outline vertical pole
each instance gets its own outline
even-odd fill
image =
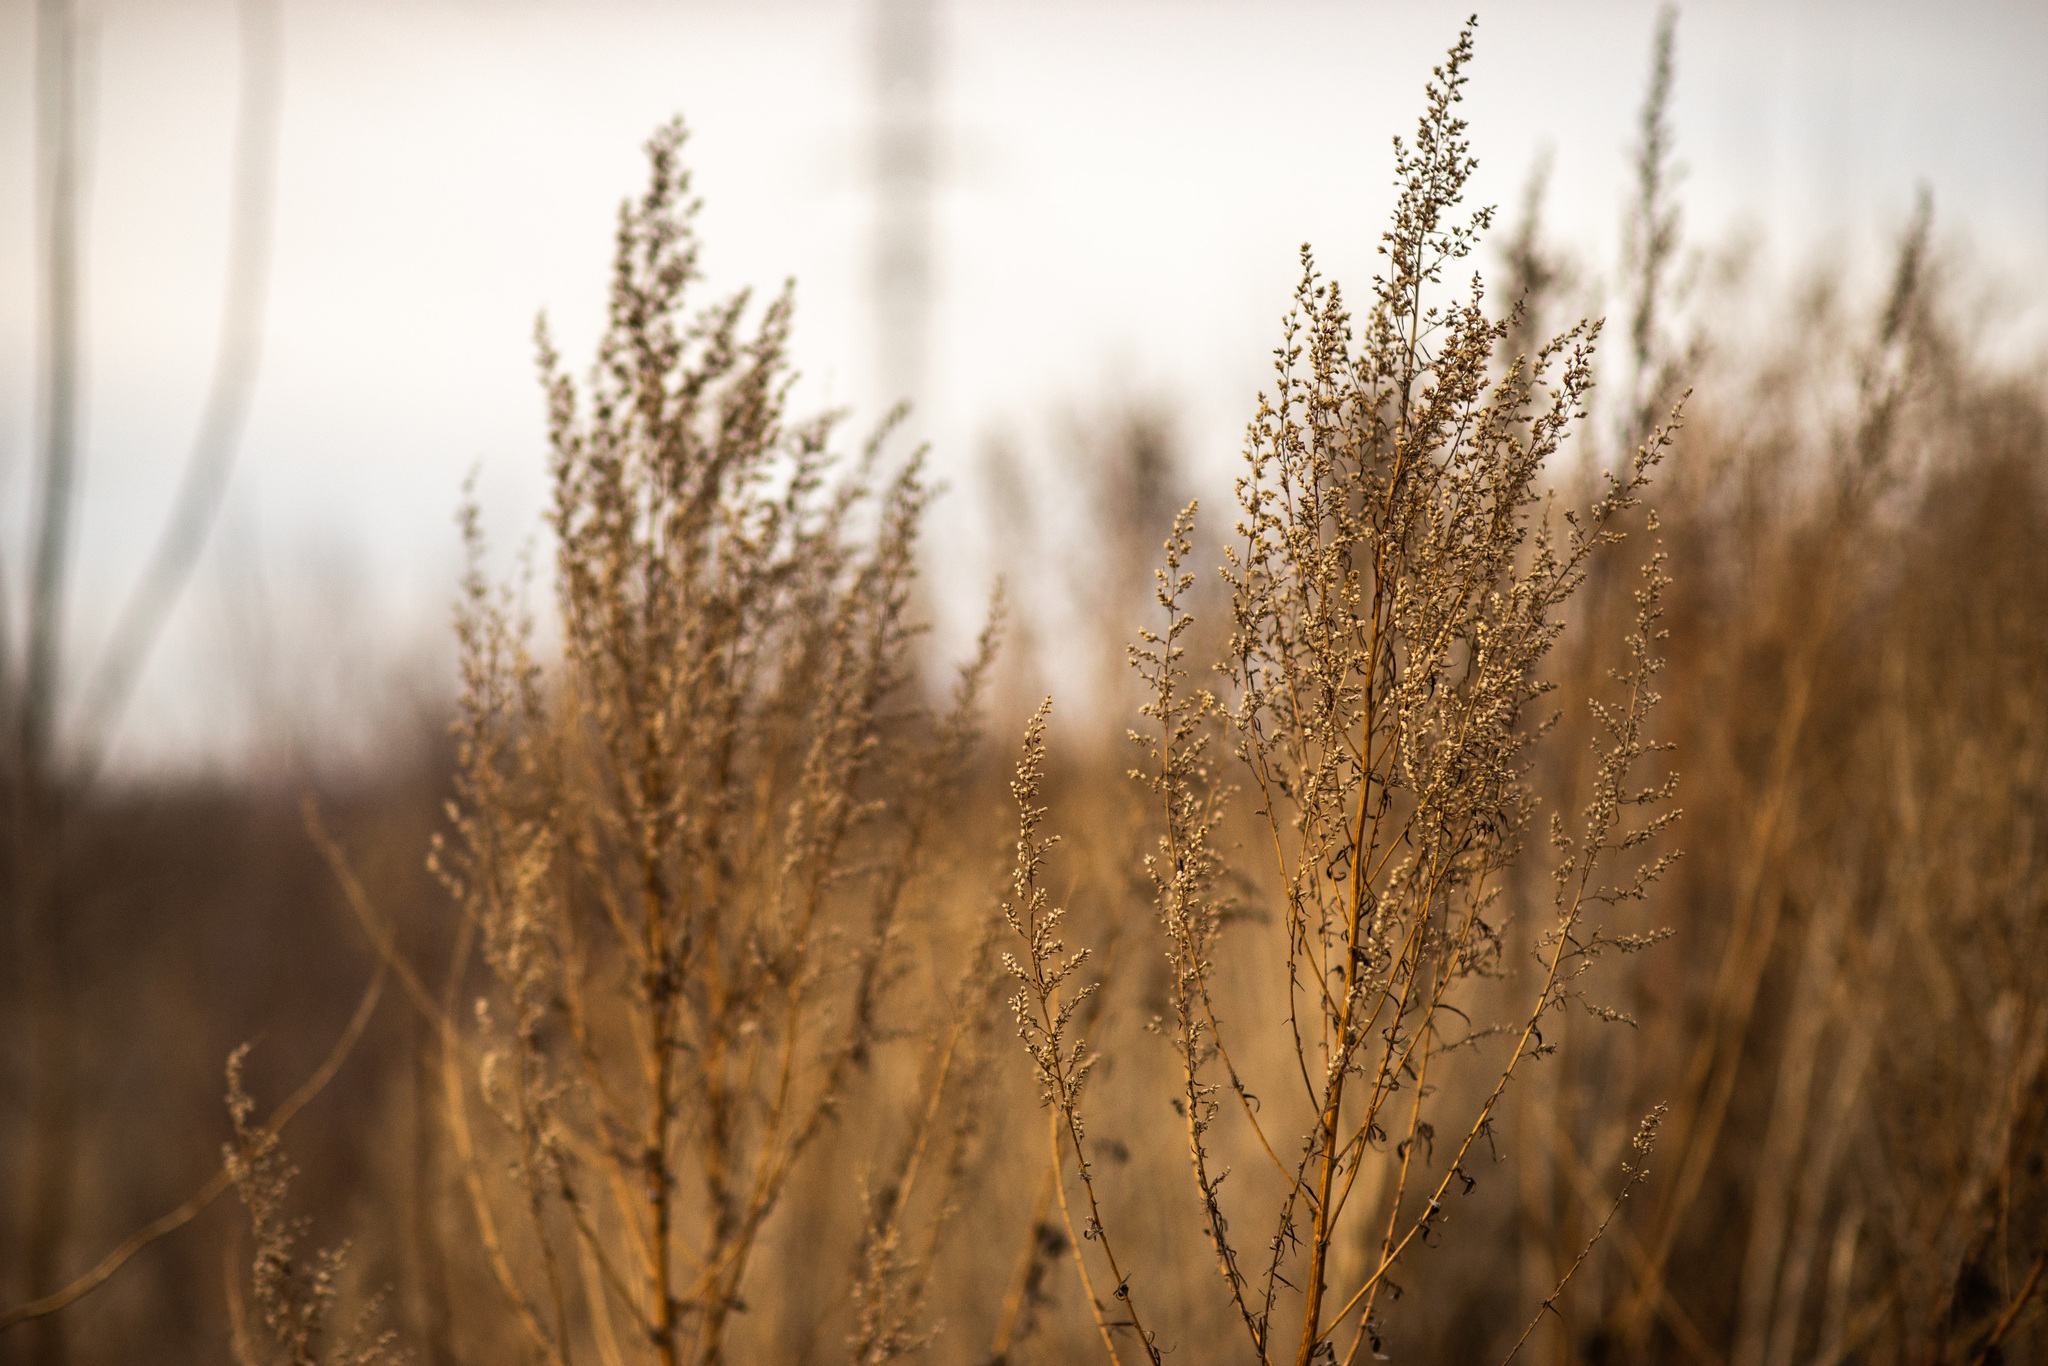
[[[935,0],[874,0],[873,58],[874,138],[872,170],[876,205],[873,251],[877,355],[876,376],[885,405],[925,398],[933,291],[934,193],[937,169],[935,98],[937,68]]]
[[[72,1043],[66,1032],[62,929],[57,916],[57,841],[61,834],[60,787],[56,771],[56,720],[69,537],[76,498],[80,325],[80,171],[77,19],[70,0],[39,0],[36,19],[36,210],[42,279],[39,348],[39,446],[26,653],[13,723],[13,800],[9,878],[21,963],[28,1097],[21,1263],[30,1300],[56,1289],[75,1167],[76,1091],[71,1069]],[[29,1333],[26,1358],[40,1366],[61,1366],[69,1352],[58,1315],[39,1319]]]
[[[29,614],[29,633],[18,737],[24,779],[30,779],[51,749],[62,626],[63,593],[76,470],[79,319],[78,217],[79,187],[76,26],[70,0],[40,0],[37,18],[37,209],[44,282],[41,314],[41,453]]]

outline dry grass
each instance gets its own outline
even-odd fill
[[[1456,112],[1470,30],[1431,80],[1382,260],[1357,314],[1307,257],[1270,390],[1250,426],[1233,533],[1128,516],[1098,551],[1106,583],[1158,563],[1153,592],[1109,603],[1141,696],[1128,755],[1063,740],[1040,707],[1017,755],[980,737],[985,699],[1004,695],[992,626],[948,700],[927,697],[915,607],[921,468],[878,437],[846,459],[834,423],[787,413],[789,300],[702,302],[679,129],[651,141],[649,188],[621,212],[608,333],[580,385],[540,341],[551,416],[558,660],[538,657],[521,584],[494,585],[472,527],[455,743],[379,789],[321,793],[305,837],[281,792],[106,794],[72,814],[62,846],[9,851],[77,909],[46,972],[77,985],[75,1197],[54,1261],[80,1272],[153,1214],[233,1184],[249,1219],[152,1243],[75,1306],[0,1335],[23,1360],[167,1359],[512,1361],[1187,1361],[1988,1362],[2042,1357],[2048,1233],[2048,385],[1987,366],[1953,318],[1925,215],[1906,232],[1883,299],[1815,288],[1774,346],[1716,334],[1705,305],[1678,297],[1666,26],[1642,123],[1620,400],[1594,408],[1596,323],[1543,335],[1576,277],[1529,214],[1506,252],[1514,306],[1487,305],[1471,263],[1489,215],[1458,216],[1471,161]],[[1100,487],[1174,488],[1154,422],[1107,446]],[[169,1049],[153,1073],[98,1084],[142,1020]],[[231,1069],[229,1116],[200,1112],[232,1040],[272,1032]],[[354,1234],[349,1263],[305,1258],[307,1220]],[[332,1087],[256,1124],[254,1101],[311,1075]],[[135,942],[138,906],[190,908],[178,934]],[[4,1231],[33,1239],[43,1205],[10,1190]],[[0,1149],[25,1169],[34,1134],[10,1110]],[[42,1295],[3,1257],[0,1296]],[[1684,429],[1657,423],[1691,384]]]
[[[1571,329],[1494,379],[1492,365],[1509,330],[1470,299],[1441,299],[1445,271],[1467,256],[1489,216],[1452,220],[1472,165],[1455,111],[1472,45],[1469,29],[1431,83],[1413,151],[1395,145],[1400,202],[1384,244],[1388,267],[1356,332],[1339,288],[1321,281],[1308,258],[1278,363],[1276,390],[1253,422],[1237,540],[1228,555],[1234,633],[1215,670],[1227,697],[1194,690],[1183,659],[1192,507],[1174,527],[1158,595],[1164,629],[1145,632],[1135,660],[1153,690],[1144,776],[1159,800],[1159,847],[1148,859],[1174,978],[1169,992],[1191,1177],[1225,1293],[1243,1323],[1252,1360],[1353,1360],[1382,1341],[1379,1301],[1394,1267],[1449,1219],[1445,1202],[1474,1188],[1476,1153],[1519,1066],[1544,1049],[1544,1019],[1581,990],[1578,978],[1603,951],[1642,948],[1655,938],[1585,924],[1593,907],[1637,903],[1675,855],[1665,852],[1605,883],[1603,857],[1650,847],[1673,817],[1669,779],[1641,785],[1660,631],[1661,556],[1649,559],[1613,702],[1592,702],[1605,741],[1579,822],[1551,820],[1553,897],[1533,944],[1544,968],[1518,1009],[1478,1000],[1477,982],[1501,974],[1507,900],[1535,803],[1524,781],[1547,723],[1524,715],[1549,689],[1538,670],[1563,632],[1562,609],[1633,508],[1669,437],[1657,432],[1585,512],[1550,513],[1535,485],[1588,397],[1593,326]],[[1059,991],[1080,960],[1060,957],[1043,891],[1025,884],[1043,860],[1035,808],[1043,722],[1034,722],[1018,787],[1026,809],[1014,925],[1030,946],[1019,1013],[1048,1104],[1059,1114],[1089,1215],[1079,1231],[1061,1191],[1078,1273],[1110,1356],[1121,1357],[1113,1328],[1129,1328],[1131,1349],[1157,1362],[1163,1349],[1103,1219],[1079,1112],[1089,1054],[1065,1034],[1084,991]],[[1221,1026],[1228,1009],[1212,986],[1233,867],[1218,839],[1233,782],[1254,800],[1256,871],[1240,873],[1283,924],[1283,947],[1254,946],[1262,999],[1285,1003],[1287,1057],[1255,1067],[1261,1040]],[[1246,1131],[1232,1146],[1260,1172],[1248,1205],[1226,1198],[1211,1148],[1226,1117]],[[1493,1078],[1473,1104],[1458,1072],[1469,1059]],[[1082,1240],[1102,1249],[1102,1268],[1091,1278]],[[1208,751],[1221,738],[1238,764]]]

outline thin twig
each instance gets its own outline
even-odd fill
[[[136,1232],[109,1253],[94,1268],[56,1292],[0,1314],[0,1333],[26,1321],[59,1312],[107,1282],[134,1254],[191,1221],[232,1184],[225,1165],[186,1201]],[[389,961],[381,959],[351,1019],[319,1068],[263,1123],[258,1136],[274,1137],[332,1081],[363,1033],[380,998],[389,970]]]
[[[1633,1145],[1639,1157],[1635,1166],[1623,1165],[1627,1177],[1602,1220],[1571,1265],[1559,1279],[1502,1362],[1502,1366],[1509,1366],[1547,1312],[1553,1312],[1567,1284],[1601,1239],[1631,1191],[1647,1177],[1646,1159],[1654,1139],[1656,1127],[1665,1111],[1661,1104],[1643,1119]]]

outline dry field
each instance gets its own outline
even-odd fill
[[[1428,80],[1375,280],[1326,280],[1308,253],[1267,384],[1232,495],[1188,502],[1144,421],[1113,432],[1072,491],[1104,542],[1098,671],[1130,738],[1063,726],[1063,700],[1024,696],[1029,559],[949,692],[920,623],[918,529],[933,495],[903,443],[787,410],[789,302],[703,299],[680,125],[653,135],[646,188],[621,213],[607,333],[587,373],[540,338],[553,455],[552,568],[530,591],[491,579],[475,516],[459,620],[460,705],[348,784],[86,785],[9,748],[9,966],[0,1124],[0,1358],[27,1363],[214,1360],[260,1363],[1245,1362],[1984,1363],[2048,1358],[2048,383],[1982,356],[1923,210],[1878,297],[1819,280],[1760,334],[1730,335],[1682,292],[1666,118],[1668,28],[1643,114],[1625,317],[1585,323],[1533,209],[1511,230],[1462,201],[1472,162],[1458,114],[1470,29]],[[561,649],[541,652],[533,612],[552,613]]]

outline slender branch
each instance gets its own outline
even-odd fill
[[[232,1179],[224,1165],[186,1201],[136,1232],[109,1253],[95,1267],[60,1290],[0,1314],[0,1332],[30,1320],[61,1311],[106,1283],[139,1251],[190,1222],[228,1188]],[[278,1137],[291,1120],[329,1085],[364,1032],[379,1000],[389,972],[389,963],[381,958],[352,1016],[319,1068],[268,1118],[257,1132],[257,1137]]]
[[[226,284],[215,368],[195,439],[174,502],[153,552],[85,689],[80,733],[87,751],[82,766],[89,774],[100,766],[147,658],[196,564],[223,499],[253,395],[262,350],[262,331],[271,260],[275,170],[283,89],[279,0],[241,0],[242,75],[234,153]]]
[[[1638,1155],[1637,1164],[1623,1166],[1625,1179],[1600,1223],[1572,1263],[1559,1279],[1502,1362],[1502,1366],[1509,1366],[1547,1312],[1553,1312],[1567,1284],[1601,1239],[1631,1191],[1647,1177],[1646,1159],[1653,1143],[1657,1126],[1666,1109],[1660,1105],[1642,1120],[1632,1146]]]
[[[1972,1366],[1987,1366],[2006,1334],[2017,1320],[2022,1310],[2034,1293],[2048,1264],[2048,1252],[2037,1257],[2019,1292],[2005,1310],[1991,1332],[1981,1345],[1973,1359]]]

